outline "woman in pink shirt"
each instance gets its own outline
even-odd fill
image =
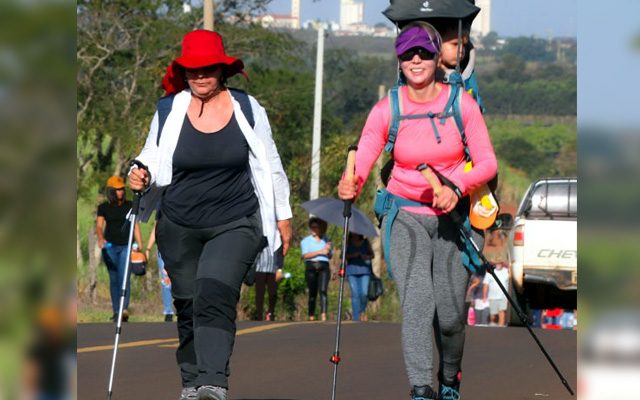
[[[497,163],[484,120],[477,104],[466,92],[461,99],[462,117],[473,168],[465,173],[465,148],[453,117],[447,119],[420,117],[401,119],[393,153],[395,163],[386,190],[398,198],[412,200],[412,206],[401,206],[391,228],[389,257],[403,312],[402,344],[412,399],[458,400],[460,396],[461,363],[465,336],[465,296],[470,274],[462,265],[459,231],[448,214],[455,208],[468,212],[468,193],[492,179],[497,174]],[[435,82],[435,75],[442,39],[432,26],[424,22],[413,22],[403,28],[396,41],[395,48],[401,71],[407,84],[400,87],[399,96],[403,116],[443,112],[452,86]],[[344,200],[356,198],[388,139],[388,131],[391,121],[390,99],[385,98],[375,105],[370,113],[358,145],[354,181],[342,179],[339,184],[339,197]],[[446,185],[437,196],[416,167],[424,162],[457,185],[458,193]],[[434,332],[441,360],[438,372],[439,387],[437,393],[432,383]],[[481,245],[482,235],[476,231],[473,238]],[[386,224],[383,218],[383,238],[386,234]]]

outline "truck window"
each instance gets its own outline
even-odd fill
[[[529,216],[534,217],[577,217],[577,181],[567,181],[541,181],[534,187],[531,193],[529,202],[524,209],[528,211]]]

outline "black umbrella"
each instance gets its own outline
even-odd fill
[[[344,217],[343,212],[344,206],[344,202],[334,198],[323,197],[316,199],[305,202],[301,206],[308,212],[327,222],[338,226],[342,226],[344,222]],[[352,215],[349,224],[349,231],[355,233],[368,237],[373,237],[378,235],[373,224],[370,220],[363,212],[352,206]]]
[[[390,0],[390,4],[383,13],[391,21],[401,26],[407,22],[417,20],[423,20],[428,21],[432,19],[448,18],[459,19],[465,19],[470,23],[480,11],[480,8],[475,5],[473,0],[434,0],[430,1],[418,0]]]

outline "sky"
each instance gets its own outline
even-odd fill
[[[576,37],[576,26],[577,0],[492,0],[492,29],[502,36],[528,36],[535,35],[539,37],[558,36]],[[339,23],[339,8],[340,0],[301,0],[301,18],[302,22],[313,19],[331,20]],[[364,17],[365,23],[373,25],[379,22],[390,23],[381,12],[389,5],[389,0],[362,0],[365,4]],[[273,0],[268,7],[269,12],[290,14],[291,6],[291,0]]]
[[[580,0],[578,39],[578,126],[600,126],[633,129],[637,132],[640,125],[640,90],[638,90],[638,75],[640,71],[640,49],[633,49],[634,38],[640,37],[640,25],[637,20],[640,15],[640,0],[614,0],[606,5],[600,0]]]

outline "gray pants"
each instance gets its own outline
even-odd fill
[[[393,223],[390,244],[392,271],[397,287],[403,314],[402,329],[402,344],[406,369],[411,386],[433,385],[433,341],[434,333],[440,357],[439,377],[449,382],[454,381],[461,367],[465,335],[465,296],[470,274],[463,266],[461,260],[461,251],[457,245],[459,233],[457,228],[448,216],[433,216],[419,215],[401,210]],[[478,246],[482,246],[483,241],[480,234],[473,234]],[[385,224],[383,221],[383,238]]]

